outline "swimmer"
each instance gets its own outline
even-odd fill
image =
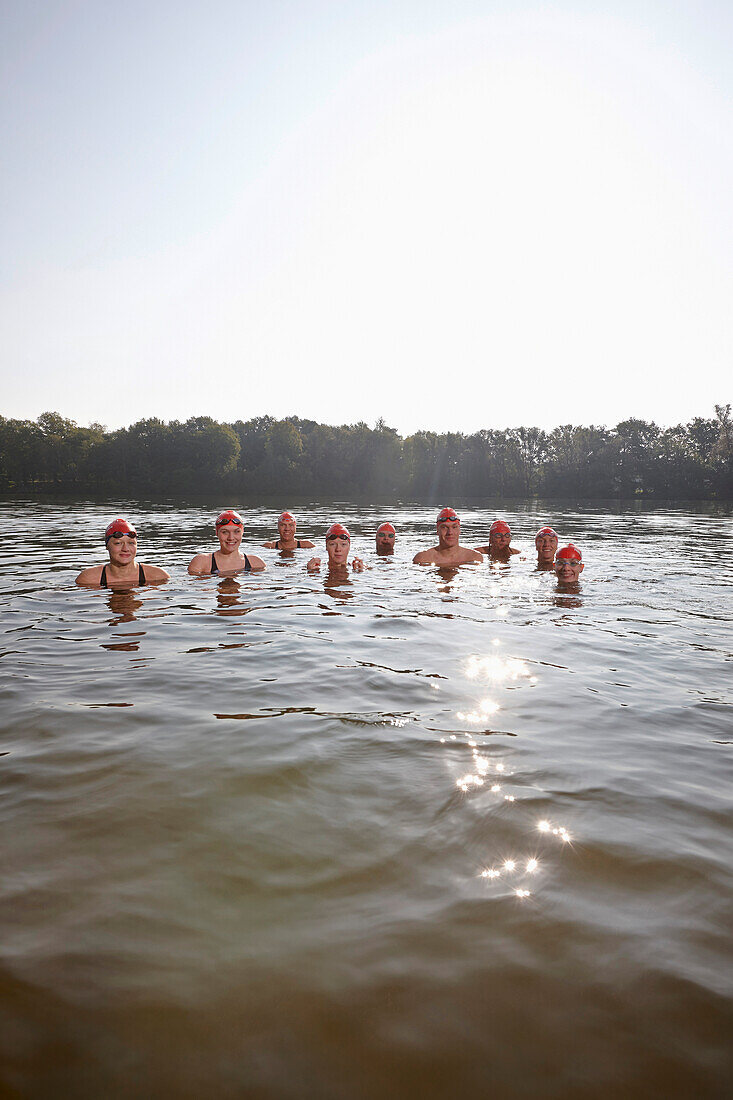
[[[268,541],[263,544],[266,548],[273,548],[279,551],[290,551],[303,548],[313,548],[315,544],[311,541],[306,539],[296,539],[295,535],[297,524],[295,517],[289,511],[284,511],[277,520],[279,536],[277,540]]]
[[[510,546],[511,530],[508,524],[502,520],[495,520],[490,527],[488,546],[477,547],[477,550],[483,554],[488,554],[491,560],[507,561],[512,554],[518,554],[519,550]]]
[[[215,527],[221,551],[213,553],[200,553],[194,556],[188,566],[188,573],[201,576],[240,572],[257,572],[265,569],[265,562],[257,556],[239,552],[243,533],[243,520],[237,512],[228,508],[218,516],[215,522]]]
[[[475,562],[482,562],[483,558],[481,553],[470,548],[459,544],[461,520],[452,508],[443,508],[437,517],[436,524],[438,544],[424,551],[417,553],[413,559],[414,564],[431,564],[441,566],[452,566]]]
[[[137,531],[126,519],[120,517],[108,524],[104,534],[105,545],[109,556],[109,562],[102,565],[90,567],[82,571],[76,578],[77,585],[110,588],[128,588],[153,583],[160,583],[170,580],[170,575],[164,570],[155,566],[141,564],[136,562],[137,542]]]
[[[377,529],[375,537],[376,543],[376,551],[377,555],[382,556],[393,555],[396,535],[396,531],[393,525],[388,522],[384,522]]]
[[[342,572],[348,572],[348,556],[350,548],[350,535],[348,529],[340,523],[333,523],[327,532],[325,537],[328,560],[329,573]],[[321,558],[315,557],[308,561],[307,566],[308,572],[317,572],[321,565]],[[357,572],[361,572],[364,568],[363,560],[355,557],[351,563],[351,568]]]
[[[573,584],[578,582],[580,574],[584,568],[581,552],[571,543],[557,552],[554,564],[558,582],[564,584]]]
[[[551,526],[543,526],[537,533],[535,537],[535,544],[537,552],[537,562],[538,568],[552,569],[558,545],[558,535]]]

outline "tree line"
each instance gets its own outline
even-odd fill
[[[46,412],[33,421],[0,417],[0,491],[7,495],[20,492],[165,497],[216,490],[238,500],[274,493],[335,499],[410,499],[434,502],[486,496],[689,499],[733,500],[733,423],[730,405],[715,405],[715,418],[699,418],[665,429],[645,420],[627,419],[613,427],[564,424],[548,432],[535,427],[480,430],[472,434],[420,431],[404,438],[380,419],[373,428],[364,423],[333,426],[293,416],[280,420],[267,416],[221,424],[209,417],[193,417],[184,422],[143,419],[129,427],[111,431],[96,423],[84,428],[54,412]]]

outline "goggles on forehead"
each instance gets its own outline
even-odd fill
[[[233,510],[230,509],[223,512],[218,516],[215,522],[216,528],[230,524],[241,526],[243,526],[243,521],[240,515]]]
[[[118,539],[126,536],[133,540],[137,540],[137,532],[132,529],[123,530],[121,529],[113,529],[115,530],[108,531],[105,536],[105,542],[106,542],[113,538]]]
[[[343,541],[350,541],[350,536],[347,534],[333,533],[335,534],[328,534],[326,537],[326,541],[342,540]]]

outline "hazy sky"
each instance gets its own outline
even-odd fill
[[[168,419],[207,414],[221,420],[291,414],[331,423],[384,420],[401,431],[615,422],[632,415],[667,424],[713,414],[713,404],[733,400],[733,321],[733,3],[719,2],[432,0],[126,0],[4,0],[1,5],[2,151],[0,310],[3,415],[34,418],[47,409],[114,428],[150,415]]]

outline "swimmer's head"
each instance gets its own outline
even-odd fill
[[[571,543],[558,551],[555,560],[554,565],[558,580],[566,582],[572,582],[577,581],[579,574],[584,570],[584,565],[581,552]]]
[[[237,512],[232,509],[227,509],[220,513],[215,522],[217,530],[221,527],[228,525],[238,525],[243,527],[243,519]]]
[[[128,521],[121,517],[111,521],[105,530],[104,536],[105,546],[109,543],[110,539],[119,539],[125,536],[133,540],[137,540],[137,532]]]
[[[442,522],[451,521],[458,521],[460,524],[460,520],[454,509],[445,506],[439,513],[436,520],[438,524]]]
[[[297,524],[294,516],[288,511],[283,511],[279,517],[277,523],[278,529],[280,533],[291,537],[294,535]]]
[[[346,564],[348,557],[350,546],[350,534],[347,528],[343,525],[339,523],[333,523],[325,535],[329,564],[341,566]]]
[[[505,551],[508,549],[511,537],[511,530],[508,524],[502,520],[495,520],[491,525],[489,532],[489,544],[492,550],[501,551]]]
[[[538,556],[538,562],[552,564],[558,545],[558,535],[551,526],[543,526],[537,533],[535,537],[535,544]]]
[[[441,510],[437,516],[436,527],[438,536],[439,546],[445,549],[458,545],[460,536],[461,521],[454,509],[447,507]]]
[[[376,550],[378,554],[386,555],[394,553],[396,533],[395,527],[390,522],[384,522],[377,529],[375,538],[376,540]]]

